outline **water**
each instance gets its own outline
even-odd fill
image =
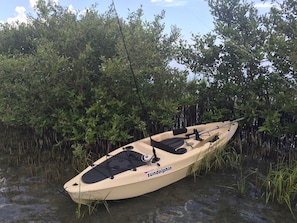
[[[98,206],[91,216],[88,213],[88,208],[81,209],[81,214],[85,215],[81,221],[77,220],[76,213],[78,205],[68,198],[57,191],[63,187],[63,182],[59,183],[48,183],[45,178],[44,171],[32,176],[29,167],[25,165],[15,168],[9,167],[5,157],[0,157],[0,222],[4,223],[37,222],[91,222],[102,223],[125,222],[152,222],[156,223],[169,222],[226,222],[230,223],[247,222],[265,223],[282,222],[295,222],[288,209],[285,205],[271,204],[266,206],[264,198],[261,197],[261,193],[253,188],[252,182],[248,182],[246,191],[244,196],[240,197],[236,185],[238,178],[238,172],[229,170],[222,170],[198,177],[195,182],[194,177],[188,177],[183,180],[169,186],[158,191],[136,198],[119,201],[108,202],[110,214],[108,213],[103,204]],[[251,162],[250,168],[255,168],[260,165]],[[65,181],[69,179],[73,173],[69,173],[65,177]]]

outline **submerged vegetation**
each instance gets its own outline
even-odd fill
[[[297,167],[297,82],[296,1],[285,0],[280,3],[273,1],[274,5],[267,14],[260,14],[253,4],[240,0],[208,0],[209,6],[215,22],[215,29],[206,35],[193,34],[191,42],[182,39],[180,29],[173,26],[170,33],[165,33],[165,24],[161,23],[165,15],[164,10],[151,21],[144,21],[142,8],[130,13],[126,19],[120,18],[120,21],[145,108],[148,114],[143,113],[137,97],[137,89],[134,84],[113,7],[103,13],[98,12],[95,5],[83,14],[72,12],[61,6],[47,1],[40,0],[36,7],[37,16],[29,19],[27,23],[17,24],[0,24],[0,122],[3,139],[0,146],[13,158],[9,161],[15,165],[24,162],[31,166],[32,174],[47,163],[55,161],[61,164],[57,173],[45,172],[47,179],[62,178],[65,166],[69,164],[79,171],[94,159],[123,144],[144,137],[146,123],[150,134],[158,133],[166,129],[186,126],[205,122],[226,120],[244,117],[231,149],[215,155],[214,163],[205,161],[205,171],[209,170],[213,164],[216,168],[227,165],[238,170],[240,178],[236,187],[243,196],[247,179],[254,177],[258,180],[258,171],[245,173],[241,166],[245,156],[268,161],[273,164],[262,183],[266,200],[286,203],[293,214],[296,201]],[[187,70],[180,70],[169,65],[174,60],[185,66]]]

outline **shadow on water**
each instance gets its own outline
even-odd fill
[[[193,177],[189,177],[167,187],[153,193],[136,198],[119,201],[108,202],[110,214],[108,213],[103,205],[99,205],[92,215],[87,214],[80,222],[100,222],[104,223],[119,222],[213,222],[254,222],[259,223],[270,222],[294,222],[288,209],[283,206],[275,204],[265,205],[265,199],[249,186],[244,196],[238,196],[238,192],[235,185],[238,179],[238,172],[229,170],[222,170],[215,172],[211,172],[204,176],[200,176],[194,181]],[[62,187],[63,183],[49,184],[41,172],[32,177],[25,164],[17,168],[7,167],[6,158],[2,156],[0,162],[0,222],[78,222],[76,215],[77,205],[69,199],[56,191]],[[64,176],[67,181],[74,173],[69,171],[68,176]],[[250,163],[251,168],[258,168],[258,164]]]

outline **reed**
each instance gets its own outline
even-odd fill
[[[81,210],[82,204],[80,203],[77,204],[76,213],[76,218],[80,220],[84,217],[83,216]]]
[[[223,147],[217,148],[214,152],[207,154],[205,157],[200,160],[198,158],[197,162],[190,167],[190,172],[195,175],[204,173],[205,174],[212,170],[218,170],[223,168],[240,169],[244,160],[244,156],[242,153],[242,149],[240,148],[238,153],[234,147],[230,146],[225,146]]]
[[[94,215],[94,213],[99,209],[97,208],[103,204],[103,205],[109,214],[110,213],[107,201],[105,200],[101,200],[103,201],[97,201],[87,205],[83,205],[80,203],[77,204],[76,213],[76,217],[78,220],[82,220],[85,216],[90,215],[88,216]]]
[[[91,154],[87,154],[86,150],[82,147],[84,146],[80,144],[74,144],[76,145],[72,145],[73,151],[73,156],[74,154],[72,161],[72,165],[74,169],[78,172],[80,172],[85,169],[85,167],[89,165],[93,162],[91,158]]]
[[[281,204],[286,204],[295,220],[295,216],[293,211],[293,207],[292,203],[295,202],[296,204],[297,192],[297,161],[291,161],[288,163],[283,160],[281,160],[276,166],[275,168],[271,165],[267,176],[263,183],[263,185],[265,192],[266,204],[270,201],[276,201]]]
[[[199,174],[206,174],[211,171],[219,170],[225,168],[229,168],[238,172],[237,177],[238,175],[237,183],[236,181],[235,188],[233,184],[231,189],[236,189],[240,197],[244,196],[246,189],[246,185],[251,176],[255,176],[255,181],[256,189],[258,186],[258,170],[253,171],[247,174],[244,173],[244,168],[243,168],[246,157],[243,153],[242,145],[240,142],[236,144],[236,148],[230,145],[225,148],[219,148],[213,153],[208,154],[202,159],[197,161],[199,164],[193,164],[190,169],[190,170],[194,177],[194,182]]]
[[[237,144],[236,147],[234,147],[230,146],[228,150],[227,149],[224,155],[225,160],[226,158],[226,166],[232,169],[239,170],[237,169],[242,169],[242,166],[245,159],[245,155],[243,153],[243,148],[241,142]],[[239,149],[234,149],[237,148]]]
[[[190,173],[193,174],[195,182],[196,180],[196,176],[203,173],[206,174],[210,171],[212,167],[211,162],[211,157],[208,153],[204,158],[200,159],[200,156],[195,163],[190,166]]]
[[[257,182],[258,176],[258,170],[253,171],[246,175],[245,176],[242,169],[243,168],[239,169],[239,178],[236,185],[237,185],[237,189],[240,197],[243,197],[245,195],[246,189],[246,185],[249,178],[253,175],[255,175],[256,176],[255,181]],[[257,189],[257,183],[256,184],[255,183]]]
[[[247,157],[244,153],[242,144],[241,140],[237,140],[239,141],[236,143],[236,150],[235,147],[229,147],[229,149],[223,154],[225,159],[226,159],[226,165],[224,165],[228,168],[231,168],[231,170],[235,170],[239,173],[237,174],[238,178],[236,184],[236,188],[240,197],[244,197],[247,188],[246,187],[247,182],[252,175],[256,175],[255,180],[256,189],[258,186],[258,182],[257,184],[258,178],[258,169],[247,174],[245,174],[244,167],[244,163]]]
[[[232,148],[224,146],[224,147],[217,148],[215,151],[207,154],[201,159],[197,159],[196,163],[192,165],[191,165],[189,170],[192,175],[194,176],[194,180],[196,180],[196,177],[201,174],[207,174],[209,171],[221,169],[231,164],[234,158],[232,158],[235,153],[232,150]],[[228,156],[233,156],[231,157]]]
[[[244,158],[241,141],[239,141],[238,145],[237,143],[238,149],[238,151],[233,147],[230,148],[228,154],[226,154],[227,164],[226,166],[232,169],[232,170],[236,170],[238,173],[239,178],[238,179],[236,185],[237,190],[240,197],[243,197],[246,191],[246,184],[248,177],[253,173],[246,175],[244,175],[243,166]]]
[[[99,205],[100,207],[103,203],[103,205],[108,213],[110,213],[110,212],[107,201],[105,200],[99,200],[101,201],[96,201],[91,204],[87,205],[88,209],[88,214],[90,215],[94,214],[94,213],[97,209]]]
[[[110,211],[106,199],[102,200],[100,200],[92,202],[91,204],[83,205],[82,204],[78,202],[76,212],[76,217],[78,220],[82,220],[86,215],[88,212],[88,215],[93,215],[98,208],[98,206],[103,204],[107,212],[110,213]],[[81,199],[80,195],[79,197],[79,201]]]
[[[82,209],[83,205],[79,202],[78,202],[77,205],[76,214],[76,218],[80,220],[85,216],[85,211],[82,212]],[[80,183],[79,185],[79,200],[80,202],[81,198],[80,189]]]

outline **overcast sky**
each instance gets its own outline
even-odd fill
[[[154,17],[154,15],[159,14],[162,10],[166,10],[166,14],[164,22],[166,26],[166,31],[170,30],[171,25],[175,25],[182,30],[183,37],[187,39],[191,37],[191,34],[205,34],[213,29],[213,20],[211,14],[210,16],[209,8],[206,0],[114,0],[119,16],[125,18],[129,11],[136,11],[142,4],[145,19],[151,21]],[[37,0],[0,0],[0,22],[3,23],[7,22],[12,24],[16,21],[26,22],[28,13],[34,16],[34,7],[36,4]],[[62,6],[69,8],[69,10],[78,10],[82,13],[87,8],[92,6],[92,4],[98,3],[97,9],[99,13],[105,13],[112,1],[113,0],[45,0],[48,1],[52,1]],[[264,10],[271,5],[267,3],[256,3],[256,5],[260,10]],[[260,2],[260,0],[255,0],[255,2]]]

